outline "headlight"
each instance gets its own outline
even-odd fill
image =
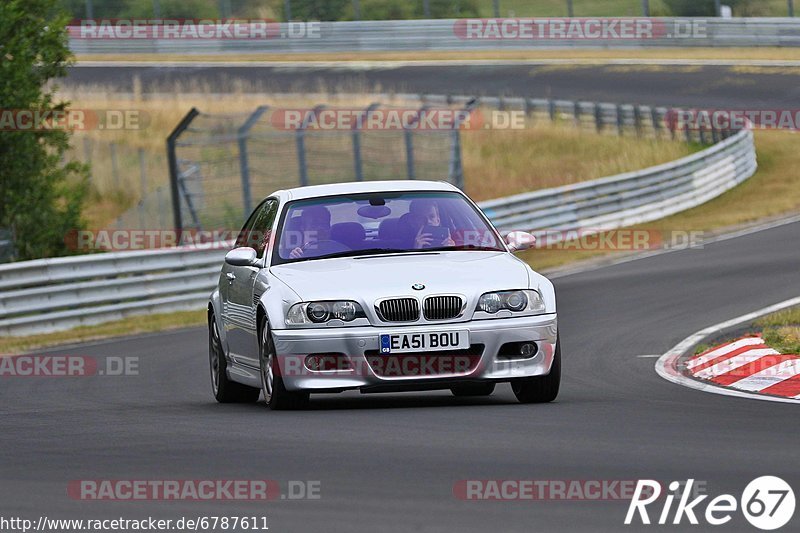
[[[287,313],[287,324],[292,325],[317,324],[325,323],[331,320],[340,320],[345,322],[349,322],[359,318],[365,318],[366,316],[361,306],[357,303],[353,301],[322,301],[318,302],[304,302],[293,305]]]
[[[504,291],[488,293],[483,294],[479,299],[476,311],[480,311],[492,314],[496,313],[501,310],[508,310],[513,312],[537,314],[545,312],[545,305],[541,296],[537,290],[515,290],[513,291]]]

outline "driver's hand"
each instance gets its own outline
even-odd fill
[[[432,239],[432,235],[428,233],[423,234],[422,232],[423,228],[421,227],[415,238],[415,248],[422,248],[431,245]]]
[[[455,246],[455,242],[454,241],[451,237],[447,237],[443,242],[442,245],[445,247],[450,247]]]
[[[301,247],[297,247],[293,249],[292,249],[290,253],[290,258],[295,259],[303,257],[303,251]]]

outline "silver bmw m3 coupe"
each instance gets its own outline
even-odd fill
[[[531,246],[534,237],[524,232],[511,232],[503,239],[480,209],[458,188],[444,182],[388,181],[310,186],[274,192],[256,208],[239,233],[234,249],[227,252],[218,283],[208,303],[209,353],[213,394],[219,402],[255,402],[261,394],[271,409],[301,408],[308,403],[310,393],[331,393],[356,389],[364,393],[448,389],[456,396],[491,395],[497,383],[510,382],[517,399],[523,403],[549,402],[557,397],[560,381],[560,354],[555,295],[552,283],[512,254]]]

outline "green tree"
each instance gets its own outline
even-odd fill
[[[5,126],[0,133],[0,228],[11,229],[19,259],[64,255],[69,252],[64,235],[83,226],[81,211],[87,188],[87,167],[75,161],[65,162],[65,154],[69,146],[70,133],[62,129],[42,131],[24,131]],[[60,112],[66,110],[68,102],[55,102],[54,87],[48,81],[64,76],[71,58],[66,27],[68,16],[58,8],[57,0],[1,0],[0,5],[0,108],[7,119],[20,110],[39,112]]]

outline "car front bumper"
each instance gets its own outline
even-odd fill
[[[557,314],[478,320],[468,322],[401,326],[279,330],[272,331],[281,374],[286,390],[329,391],[360,389],[364,392],[386,390],[413,390],[423,388],[435,388],[459,381],[507,381],[517,378],[545,375],[549,373],[556,347],[557,337]],[[394,356],[406,362],[418,355],[425,363],[398,367],[401,372],[387,372],[385,367],[376,366],[391,356],[380,356],[380,334],[466,330],[473,348],[469,356],[450,355],[444,352],[426,352],[412,355],[400,354]],[[311,354],[339,354],[349,360],[349,368],[344,370],[313,371],[306,366],[306,357]],[[537,348],[533,356],[508,359],[497,357],[502,345],[516,342],[534,342]],[[431,368],[435,369],[434,373],[426,372]]]

